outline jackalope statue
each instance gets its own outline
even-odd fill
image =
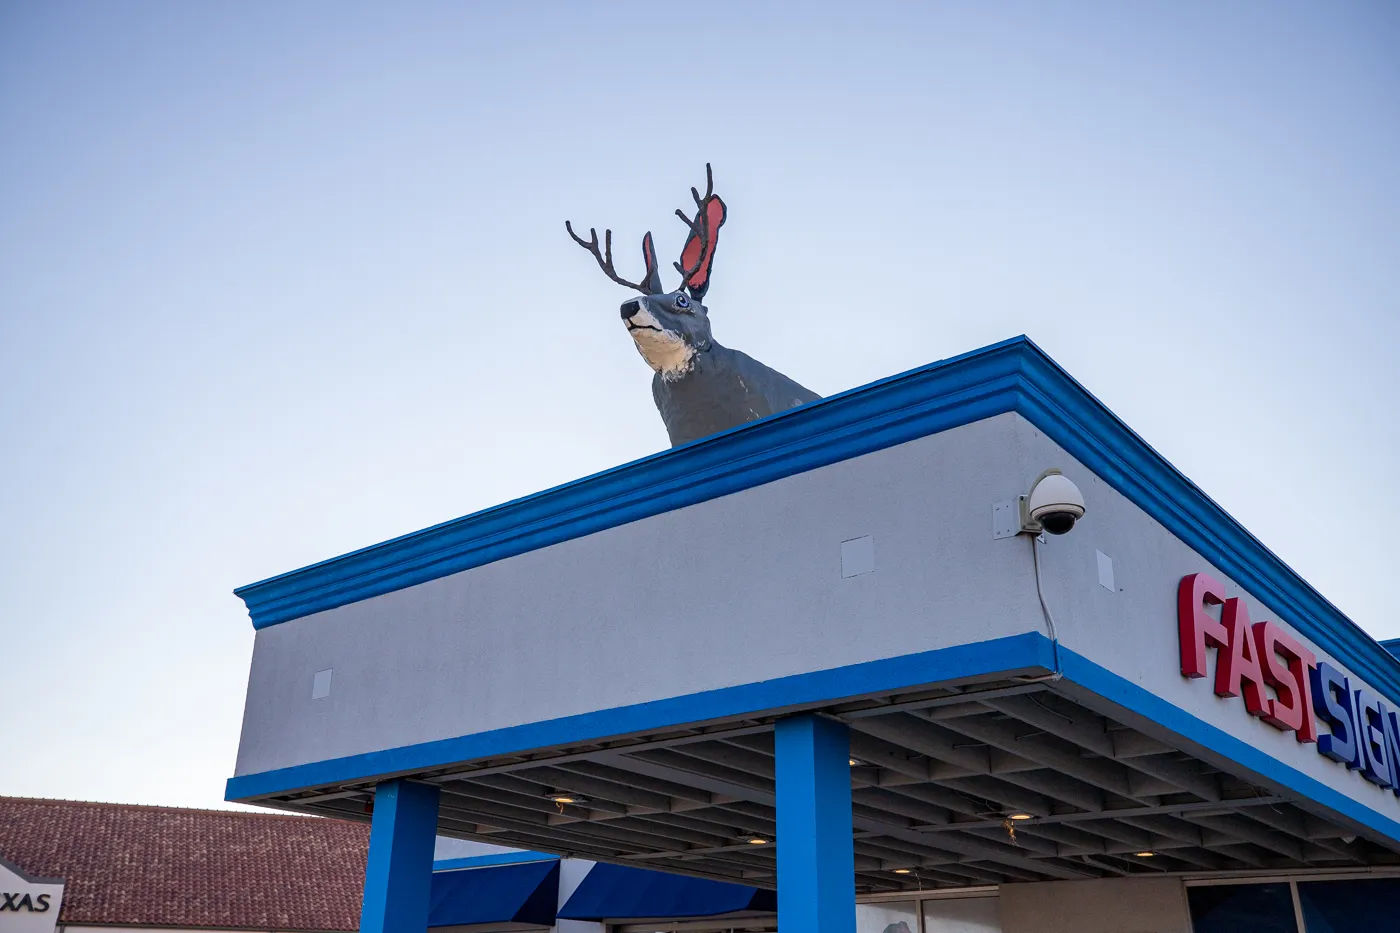
[[[690,230],[675,268],[682,274],[682,288],[667,293],[663,287],[650,231],[641,240],[646,273],[641,283],[625,281],[614,270],[610,230],[605,231],[602,248],[595,228],[587,241],[575,234],[568,220],[565,227],[573,239],[591,253],[609,279],[642,293],[642,297],[622,302],[620,314],[641,356],[655,372],[652,382],[653,397],[674,447],[821,398],[816,394],[742,352],[722,346],[713,339],[706,307],[701,302],[708,289],[720,228],[726,220],[726,206],[713,191],[712,171],[707,163],[707,191],[703,198],[695,188],[690,189],[698,210],[693,220],[678,208],[676,212]]]

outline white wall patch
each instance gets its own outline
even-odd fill
[[[1112,592],[1117,592],[1115,584],[1113,562],[1111,558],[1100,551],[1096,550],[1098,575],[1098,579],[1101,586]]]
[[[843,578],[847,578],[872,572],[874,568],[874,556],[873,537],[868,535],[858,538],[846,540],[841,543],[841,570]]]
[[[325,669],[315,673],[313,677],[313,681],[311,698],[314,700],[324,698],[330,694],[333,669]]]

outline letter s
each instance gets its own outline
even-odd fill
[[[1330,734],[1318,736],[1317,750],[1321,754],[1353,769],[1360,768],[1360,745],[1349,679],[1328,662],[1321,662],[1311,671],[1313,700],[1317,705],[1316,713],[1330,726]]]

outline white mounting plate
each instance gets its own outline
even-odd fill
[[[1014,537],[1026,530],[1021,527],[1021,505],[1026,496],[1021,496],[1015,499],[1000,501],[993,504],[992,513],[993,535],[995,539]],[[1044,533],[1035,536],[1039,542],[1044,544],[1046,540]]]
[[[1011,499],[994,503],[992,509],[992,522],[994,539],[998,539],[1017,536],[1021,531],[1019,499]]]

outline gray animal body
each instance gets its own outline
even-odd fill
[[[660,373],[653,375],[652,390],[654,401],[666,427],[671,444],[676,446],[819,399],[818,395],[741,351],[713,344],[711,348],[697,356],[693,370],[679,380],[667,381]]]
[[[622,316],[639,352],[653,370],[652,393],[673,447],[755,420],[819,399],[818,395],[744,353],[718,344],[711,336],[706,307],[679,292],[628,300],[622,304]]]
[[[610,230],[606,231],[602,250],[595,228],[587,242],[565,225],[572,238],[591,252],[608,277],[643,294],[621,304],[621,317],[641,356],[653,370],[652,393],[673,447],[819,399],[817,394],[744,353],[718,344],[712,337],[707,308],[700,302],[708,289],[719,229],[728,214],[725,205],[713,192],[712,174],[707,164],[708,188],[703,199],[694,188],[690,189],[698,207],[693,221],[678,209],[677,213],[692,231],[675,266],[683,277],[682,289],[664,293],[650,231],[643,237],[642,248],[647,275],[639,284],[620,279],[613,266]]]

